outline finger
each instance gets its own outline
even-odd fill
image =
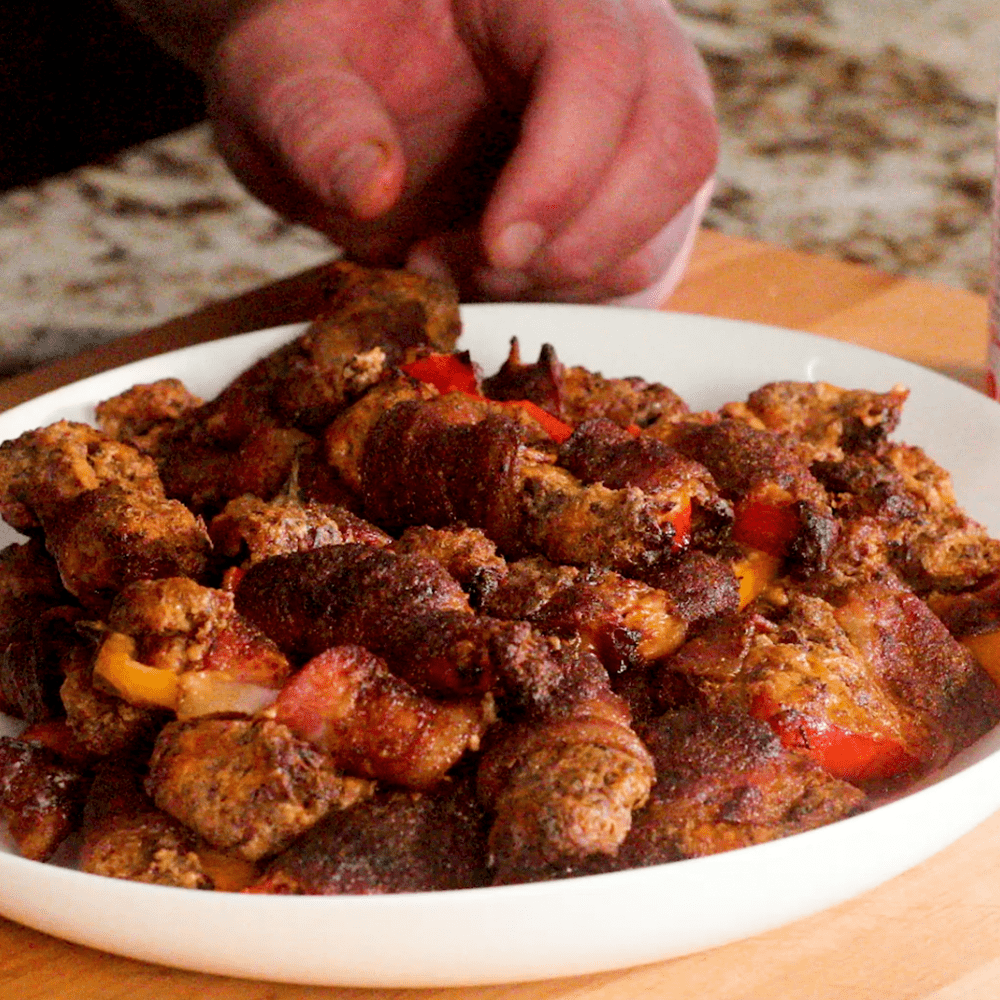
[[[692,201],[645,247],[629,261],[625,262],[625,268],[638,263],[638,289],[632,291],[623,276],[613,272],[606,283],[606,295],[614,305],[639,308],[662,308],[676,288],[685,272],[694,247],[695,240],[714,188],[714,178],[709,178]]]
[[[213,122],[215,143],[237,180],[260,201],[278,211],[287,219],[310,227],[328,236],[350,259],[374,266],[398,266],[402,261],[408,236],[376,222],[359,221],[349,214],[332,211],[330,206],[289,175],[287,165],[254,135],[232,120],[217,116]]]
[[[650,41],[645,82],[622,143],[596,191],[577,215],[547,244],[544,254],[532,261],[532,276],[544,284],[555,285],[572,280],[583,282],[612,269],[617,261],[629,258],[653,239],[697,192],[714,169],[717,155],[717,134],[712,107],[706,104],[696,84],[700,76],[693,50],[662,21],[646,36]],[[679,46],[691,56],[688,67],[681,73],[677,62],[663,58],[663,54]]]
[[[580,207],[557,231],[547,233],[528,262],[520,264],[538,290],[588,285],[612,270],[617,262],[630,257],[651,241],[694,195],[714,169],[717,153],[717,135],[707,75],[694,49],[682,33],[666,4],[646,2],[632,5],[638,17],[643,44],[641,85],[629,109],[629,120],[601,176]],[[540,152],[538,170],[544,170],[544,158]]]
[[[638,69],[642,45],[625,5],[599,0],[548,0],[534,4],[495,4],[494,17],[503,24],[499,44],[520,77],[532,80],[532,92],[524,112],[519,142],[497,183],[483,219],[482,233],[486,252],[495,269],[522,269],[541,246],[585,205],[617,149],[642,78]]]
[[[629,307],[660,308],[679,282],[690,258],[696,236],[712,193],[713,181],[709,180],[687,206],[644,246],[608,271],[588,281],[553,285],[533,281],[525,272],[499,272],[484,270],[475,276],[478,297],[499,300],[525,300],[588,303],[598,302]]]
[[[392,119],[378,95],[352,68],[339,49],[335,35],[295,4],[262,8],[235,27],[219,47],[211,75],[210,95],[212,113],[221,120],[236,123],[246,132],[254,134],[303,189],[329,208],[362,220],[374,219],[388,211],[400,196],[406,171],[401,144]]]

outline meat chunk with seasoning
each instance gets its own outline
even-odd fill
[[[367,437],[362,464],[362,492],[366,515],[391,530],[419,523],[441,528],[459,522],[483,529],[507,559],[539,553],[556,562],[584,565],[595,562],[618,570],[650,559],[650,553],[669,551],[678,535],[678,525],[689,513],[673,490],[646,493],[635,487],[612,489],[600,483],[584,484],[544,454],[526,446],[517,423],[502,414],[490,413],[480,420],[475,413],[457,415],[446,397],[425,403],[404,402],[385,413]]]
[[[332,810],[346,808],[371,794],[371,782],[342,776],[326,755],[293,736],[286,727],[269,720],[207,719],[170,723],[159,733],[150,762],[146,790],[156,805],[190,828],[212,845],[252,862],[278,853]]]
[[[734,504],[733,536],[736,541],[790,560],[805,574],[822,569],[826,564],[838,530],[826,491],[811,472],[803,455],[776,433],[752,427],[738,420],[725,419],[706,423],[680,422],[669,426],[665,439],[675,450],[708,468],[723,498]]]
[[[196,850],[197,838],[192,831],[155,806],[142,789],[142,778],[139,771],[119,762],[110,762],[97,769],[83,812],[80,869],[90,873],[152,884],[211,890],[213,883],[203,869]]]
[[[267,355],[229,384],[217,398],[186,414],[164,440],[157,458],[168,493],[201,510],[213,510],[266,479],[267,500],[289,474],[300,452],[315,468],[319,434],[341,410],[381,380],[390,367],[428,346],[451,351],[460,328],[455,293],[440,283],[403,272],[373,271],[338,262],[330,267],[331,296],[328,309],[299,337]]]
[[[209,531],[217,554],[229,559],[238,559],[245,551],[249,565],[275,555],[298,551],[307,551],[327,545],[354,543],[371,545],[377,547],[388,545],[393,539],[382,530],[345,509],[334,505],[299,501],[287,496],[266,501],[254,495],[246,494],[229,502],[223,511],[210,522]]]
[[[332,647],[312,659],[286,684],[274,704],[273,717],[299,737],[329,754],[335,764],[347,773],[420,790],[433,788],[468,751],[477,751],[484,733],[493,719],[488,705],[476,699],[439,701],[420,694],[405,681],[390,672],[385,662],[359,646]]]
[[[64,585],[85,607],[99,612],[105,610],[113,596],[123,587],[133,581],[177,576],[201,579],[208,566],[211,543],[204,523],[179,502],[139,492],[126,492],[117,484],[88,491],[60,505],[45,521],[47,546],[57,562]]]
[[[86,772],[67,766],[51,751],[43,746],[0,735],[0,817],[6,822],[8,831],[23,856],[32,860],[44,861],[51,857],[65,838],[78,827],[90,779]]]
[[[117,440],[130,445],[145,454],[154,456],[158,453],[162,439],[187,412],[203,405],[203,400],[192,393],[177,378],[165,378],[152,383],[136,385],[122,393],[98,403],[95,409],[96,423],[104,433]]]
[[[0,710],[31,724],[60,717],[65,714],[59,692],[65,676],[66,664],[78,650],[89,647],[89,642],[76,631],[76,625],[84,615],[77,606],[42,606],[24,607],[22,615],[0,632]]]
[[[655,777],[650,754],[630,726],[626,704],[606,690],[561,717],[550,717],[534,724],[497,726],[481,759],[478,778],[479,794],[494,814],[488,841],[493,884],[509,884],[570,876],[597,857],[614,856],[631,827],[633,813],[645,804]]]
[[[425,793],[386,789],[347,810],[331,813],[289,848],[271,861],[262,879],[247,891],[259,893],[327,895],[338,894],[375,894],[462,889],[488,885],[486,836],[487,818],[470,780],[461,778]]]
[[[436,561],[464,588],[473,607],[480,607],[496,590],[506,576],[507,565],[503,557],[497,554],[495,543],[479,529],[459,526],[436,529],[425,526],[413,526],[404,530],[399,539],[392,543],[392,550],[399,553],[429,557]]]
[[[489,692],[504,702],[505,711],[546,711],[550,704],[571,697],[573,683],[583,683],[581,698],[586,696],[588,669],[571,647],[536,632],[526,623],[503,621],[475,614],[459,584],[434,560],[361,545],[343,545],[275,557],[251,567],[240,581],[235,594],[237,610],[273,639],[290,658],[300,663],[337,645],[359,645],[387,661],[390,670],[424,693],[443,698],[481,697]]]
[[[744,403],[727,404],[721,411],[723,415],[740,419],[787,437],[806,454],[809,461],[836,461],[853,452],[878,450],[898,424],[910,390],[899,384],[884,393],[861,389],[846,389],[823,382],[770,382],[753,391]]]
[[[831,776],[813,762],[784,748],[767,725],[743,713],[710,713],[685,709],[665,714],[639,729],[655,763],[657,779],[647,804],[635,815],[632,826],[615,859],[604,862],[600,871],[639,867],[714,854],[780,838],[834,822],[860,811],[866,804],[866,795],[854,786]]]
[[[658,420],[668,420],[688,413],[688,407],[674,391],[658,383],[649,383],[639,377],[608,378],[579,366],[567,367],[560,362],[553,347],[548,344],[543,345],[536,363],[522,363],[517,337],[511,339],[510,351],[501,369],[482,384],[486,397],[497,400],[527,400],[541,407],[555,417],[573,426],[597,418],[607,419],[624,428],[633,425],[644,427]]]
[[[119,442],[88,425],[63,420],[0,444],[0,513],[5,521],[17,530],[29,535],[37,533],[47,519],[54,524],[65,503],[100,487],[118,487],[123,493],[144,495],[154,499],[163,499],[164,493],[154,462],[131,446]]]

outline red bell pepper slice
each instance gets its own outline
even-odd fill
[[[473,366],[460,354],[431,354],[401,367],[405,373],[423,382],[434,385],[442,394],[459,391],[479,400],[486,399],[480,391]],[[533,418],[556,443],[563,443],[572,433],[572,427],[549,413],[533,402],[526,400],[494,401],[495,405],[518,408]]]
[[[477,379],[473,366],[463,355],[434,353],[402,366],[404,372],[422,382],[433,385],[443,394],[455,391],[463,391],[481,398]]]
[[[545,431],[556,443],[561,444],[571,436],[573,429],[570,425],[553,416],[536,404],[527,400],[513,400],[500,403],[500,405],[517,408],[526,413],[542,426]]]
[[[766,694],[757,694],[751,706],[751,714],[768,723],[786,749],[802,752],[834,777],[854,783],[883,781],[911,772],[919,766],[919,760],[906,751],[899,741],[877,733],[854,733],[828,722],[811,718],[796,710],[783,707]]]
[[[758,500],[745,500],[737,503],[734,512],[733,536],[736,541],[779,557],[785,555],[800,529],[800,523],[797,511],[791,504],[778,505]]]
[[[672,548],[675,551],[686,547],[690,540],[692,525],[692,505],[689,498],[678,505],[676,509],[668,516],[667,520],[674,528],[675,533]]]

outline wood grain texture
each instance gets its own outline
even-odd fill
[[[688,1000],[967,1000],[1000,996],[1000,813],[922,865],[860,897],[776,931],[710,951],[643,968],[544,983],[422,991],[419,996],[449,1000],[623,1000],[646,996]],[[981,388],[986,344],[984,301],[969,293],[888,276],[869,269],[704,232],[685,280],[664,308],[763,322],[812,332],[880,349],[928,366]],[[0,920],[0,996],[6,1000],[129,1000],[140,995],[145,1000],[255,1000],[399,998],[417,995],[411,991],[326,989],[249,982],[171,970],[99,953]],[[76,359],[65,361],[0,384],[0,409],[80,377],[171,348],[305,317],[323,301],[321,270],[205,310]]]

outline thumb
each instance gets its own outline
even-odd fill
[[[406,171],[401,143],[393,121],[379,94],[354,71],[339,49],[329,27],[279,7],[265,7],[236,26],[218,47],[210,78],[210,111],[216,119],[235,123],[255,136],[300,186],[333,212],[368,221],[385,214],[400,197]]]

